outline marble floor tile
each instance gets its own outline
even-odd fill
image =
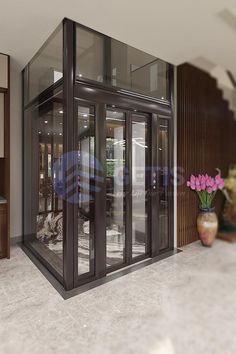
[[[163,354],[236,354],[236,245],[216,241],[213,248],[204,248],[197,242],[183,248],[183,252],[102,285],[65,301],[61,297],[18,246],[13,248],[11,260],[0,260],[0,354],[37,354],[41,353],[52,354]]]

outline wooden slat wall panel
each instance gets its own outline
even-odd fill
[[[177,211],[178,243],[178,247],[188,244],[198,239],[196,228],[196,219],[198,211],[198,205],[196,194],[190,191],[186,186],[186,182],[191,174],[206,173],[216,175],[215,167],[221,168],[223,177],[227,175],[229,164],[236,161],[236,121],[232,113],[229,109],[228,104],[222,97],[222,93],[217,87],[216,80],[206,73],[188,64],[184,64],[178,67],[178,82],[177,131],[178,141],[177,145],[178,153],[178,166],[183,169],[184,184],[178,186]],[[222,195],[218,192],[216,203],[216,208],[218,215],[222,209],[224,199]]]

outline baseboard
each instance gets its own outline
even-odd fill
[[[21,236],[14,236],[16,237],[11,237],[10,240],[10,245],[12,246],[16,245],[20,243],[22,243],[23,237]]]

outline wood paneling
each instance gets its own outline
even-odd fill
[[[5,239],[1,239],[0,254],[0,258],[6,257],[10,258],[10,57],[6,55],[2,55],[0,53],[0,92],[4,97],[4,157],[0,157],[0,196],[6,199],[7,203],[3,206],[1,204],[0,225],[0,237]],[[2,62],[1,60],[2,56],[4,56],[4,64],[6,60],[7,65],[1,66]]]
[[[206,73],[188,64],[184,64],[178,67],[178,76],[177,131],[178,167],[183,169],[184,184],[178,186],[177,208],[178,240],[178,247],[188,244],[198,239],[196,228],[196,219],[198,211],[198,203],[196,194],[190,191],[186,186],[186,182],[191,174],[203,174],[207,173],[213,175],[217,174],[215,168],[220,168],[223,176],[227,175],[228,170],[230,163],[236,162],[236,121],[228,106],[228,102],[223,99],[221,90],[217,88],[216,80]],[[216,210],[218,215],[222,209],[224,199],[221,193],[218,193],[216,200]]]
[[[7,55],[3,54],[0,53],[0,87],[6,89],[8,88],[9,81],[8,72],[9,68],[8,67],[9,64],[8,57]]]
[[[7,235],[7,205],[5,204],[0,204],[0,258],[2,258],[6,257],[8,249],[8,243],[6,235]]]

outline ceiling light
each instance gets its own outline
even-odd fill
[[[50,135],[50,133],[47,133],[47,135]]]
[[[46,125],[48,122],[48,120],[43,121],[45,122]]]
[[[87,126],[86,124],[84,127],[85,129],[89,127]]]
[[[37,132],[40,134],[41,134],[41,131]]]
[[[84,75],[80,74],[79,73],[79,77],[82,77]]]
[[[59,133],[60,136],[62,136],[62,133]]]
[[[83,117],[88,117],[88,114],[83,114]]]
[[[161,97],[162,100],[164,100],[164,97]]]
[[[115,108],[115,105],[112,105],[113,108]]]
[[[63,114],[63,110],[59,110],[59,114]]]

